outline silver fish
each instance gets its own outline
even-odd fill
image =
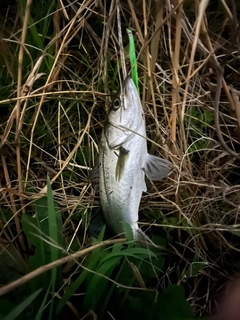
[[[111,229],[118,235],[125,235],[123,222],[127,223],[131,226],[135,240],[151,241],[141,230],[138,225],[138,211],[142,193],[147,191],[145,180],[145,173],[150,180],[159,180],[167,176],[171,169],[171,162],[152,155],[148,154],[147,149],[145,118],[143,110],[137,90],[133,81],[129,76],[123,81],[122,89],[113,103],[108,115],[106,123],[101,138],[99,150],[99,192],[101,205],[106,222]]]

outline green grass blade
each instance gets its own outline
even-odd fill
[[[33,19],[32,19],[30,15],[29,20],[29,28],[28,28],[31,35],[32,39],[34,39],[34,45],[36,45],[39,49],[43,50],[44,48],[43,41],[42,37],[40,37]]]
[[[50,290],[51,286],[51,284],[50,282],[48,289],[47,289],[45,293],[44,291],[44,296],[42,300],[41,304],[38,309],[38,311],[36,315],[35,320],[41,320],[42,318],[43,312],[44,312],[47,299],[47,298],[49,295]]]
[[[109,253],[106,257],[101,260],[101,263],[105,263],[105,261],[114,257],[120,256],[123,257],[132,257],[145,258],[143,257],[149,258],[149,257],[153,258],[157,258],[156,254],[149,250],[150,249],[142,248],[126,248],[126,249],[120,252],[114,252]]]
[[[134,40],[132,32],[130,29],[127,29],[127,31],[129,39],[129,53],[130,61],[132,69],[132,78],[135,85],[137,89],[138,93],[139,93],[138,77],[137,66],[137,62],[136,58],[135,49]]]
[[[46,220],[42,220],[46,215],[41,213],[44,211],[44,206],[46,206],[45,198],[36,201],[35,206],[35,211],[36,213],[34,217],[29,216],[25,214],[22,217],[21,221],[24,232],[27,238],[29,243],[35,247],[35,250],[33,255],[29,257],[28,266],[29,270],[32,271],[43,265],[44,265],[50,262],[49,255],[50,257],[50,253],[49,244],[48,247],[45,241],[44,241],[46,233],[45,234],[46,224]],[[45,290],[47,289],[49,282],[49,278],[48,273],[45,273],[34,279],[29,283],[33,292],[39,289],[39,284]]]
[[[87,270],[83,270],[76,280],[71,284],[65,293],[60,300],[57,306],[56,313],[59,314],[63,307],[66,303],[77,290],[83,282],[89,283],[91,280],[92,275]],[[90,253],[86,260],[84,264],[87,269],[92,270],[96,270],[97,266],[99,262],[99,259],[105,251],[107,255],[107,252],[104,248],[99,248]],[[99,243],[103,240],[106,227],[105,225],[104,225],[100,233],[98,239],[93,243]]]
[[[122,222],[123,226],[124,232],[128,241],[127,243],[130,248],[134,243],[134,238],[133,231],[131,227],[128,223],[124,222]]]
[[[108,284],[109,280],[105,278],[106,277],[111,277],[112,273],[115,268],[119,263],[121,258],[121,256],[115,256],[117,257],[113,257],[101,265],[96,271],[99,274],[92,274],[91,277],[91,281],[88,286],[87,289],[84,300],[84,307],[86,311],[90,308],[91,309],[95,310],[96,307],[101,298],[101,297],[106,296],[106,288]],[[104,275],[105,277],[103,277],[100,275]]]
[[[51,25],[52,21],[51,17],[51,13],[54,12],[54,7],[56,7],[56,3],[57,2],[53,1],[52,2],[50,5],[46,15],[47,18],[43,20],[42,33],[42,38],[44,39],[46,38],[49,31],[49,29]]]
[[[34,202],[35,216],[23,215],[21,222],[23,227],[24,232],[28,240],[35,248],[34,254],[29,259],[29,269],[34,270],[39,267],[55,261],[62,256],[61,250],[63,242],[62,229],[62,223],[61,214],[56,203],[54,202],[49,178],[46,185],[48,186],[47,193],[47,197],[44,197]],[[49,292],[50,291],[52,295],[51,299],[52,299],[48,309],[49,319],[51,319],[53,314],[53,297],[56,286],[62,285],[62,275],[59,268],[53,268],[51,271],[44,273],[30,281],[30,286],[33,293],[40,288],[43,288],[43,293],[37,301],[36,308],[39,311],[37,315],[40,320],[42,312],[45,308],[44,302],[50,297]]]
[[[101,312],[103,312],[102,307],[107,304],[106,299],[110,299],[111,295],[108,295],[109,289],[108,285],[110,281],[106,277],[110,278],[112,275],[114,270],[120,262],[123,257],[129,257],[136,258],[141,260],[144,258],[152,257],[156,258],[156,255],[148,249],[142,248],[127,248],[121,251],[122,246],[115,245],[110,253],[108,253],[105,257],[101,257],[101,259],[96,269],[95,268],[96,274],[91,274],[91,281],[87,284],[87,289],[84,300],[84,309],[87,311],[89,308],[95,310],[97,306],[101,305]],[[102,304],[101,301],[103,296],[105,300]],[[98,290],[95,289],[98,288]]]
[[[13,310],[4,318],[1,320],[12,320],[17,319],[17,318],[24,310],[25,309],[32,303],[42,290],[43,289],[40,289],[38,290],[32,294],[21,303]]]
[[[50,180],[49,175],[47,178],[47,193],[48,213],[49,233],[50,238],[54,241],[52,242],[58,243],[58,238],[57,221],[54,203],[53,197]],[[51,271],[51,277],[52,295],[52,299],[54,295],[54,294],[57,276],[57,268],[53,268]],[[59,253],[59,249],[53,245],[50,246],[51,258],[51,262],[57,261],[59,257],[60,259]],[[49,318],[50,320],[52,319],[53,305],[53,300],[52,300],[50,309]]]
[[[57,306],[56,313],[59,314],[62,309],[67,302],[71,297],[77,290],[80,286],[86,279],[88,277],[89,273],[87,270],[83,270],[77,279],[73,282],[72,283],[60,300]],[[88,269],[93,270],[96,263],[97,262],[93,261],[87,266]]]

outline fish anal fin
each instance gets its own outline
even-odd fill
[[[147,154],[143,165],[143,170],[150,180],[160,180],[168,176],[172,168],[172,163],[167,160],[153,155]]]

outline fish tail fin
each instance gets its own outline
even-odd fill
[[[134,237],[136,241],[144,242],[149,245],[151,245],[155,247],[157,247],[155,243],[139,228],[134,230]]]

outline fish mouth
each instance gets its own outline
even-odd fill
[[[124,79],[123,84],[124,94],[128,96],[128,92],[131,90],[132,92],[133,90],[137,91],[134,83],[131,77],[129,76],[128,76]]]
[[[142,107],[140,99],[139,94],[133,80],[130,76],[127,76],[123,82],[122,91],[121,96],[122,94],[122,101],[124,101],[123,105],[125,109],[130,108],[136,109],[137,112],[141,112]],[[135,107],[138,106],[137,108]]]
[[[132,78],[129,76],[128,76],[124,79],[123,84],[126,85],[130,82],[131,84],[133,82]]]
[[[123,102],[126,100],[131,101],[134,97],[134,89],[136,90],[135,86],[131,77],[129,76],[128,76],[121,82],[120,83],[120,88],[118,93],[119,99],[120,97],[122,107],[125,109],[126,109],[126,104]]]

